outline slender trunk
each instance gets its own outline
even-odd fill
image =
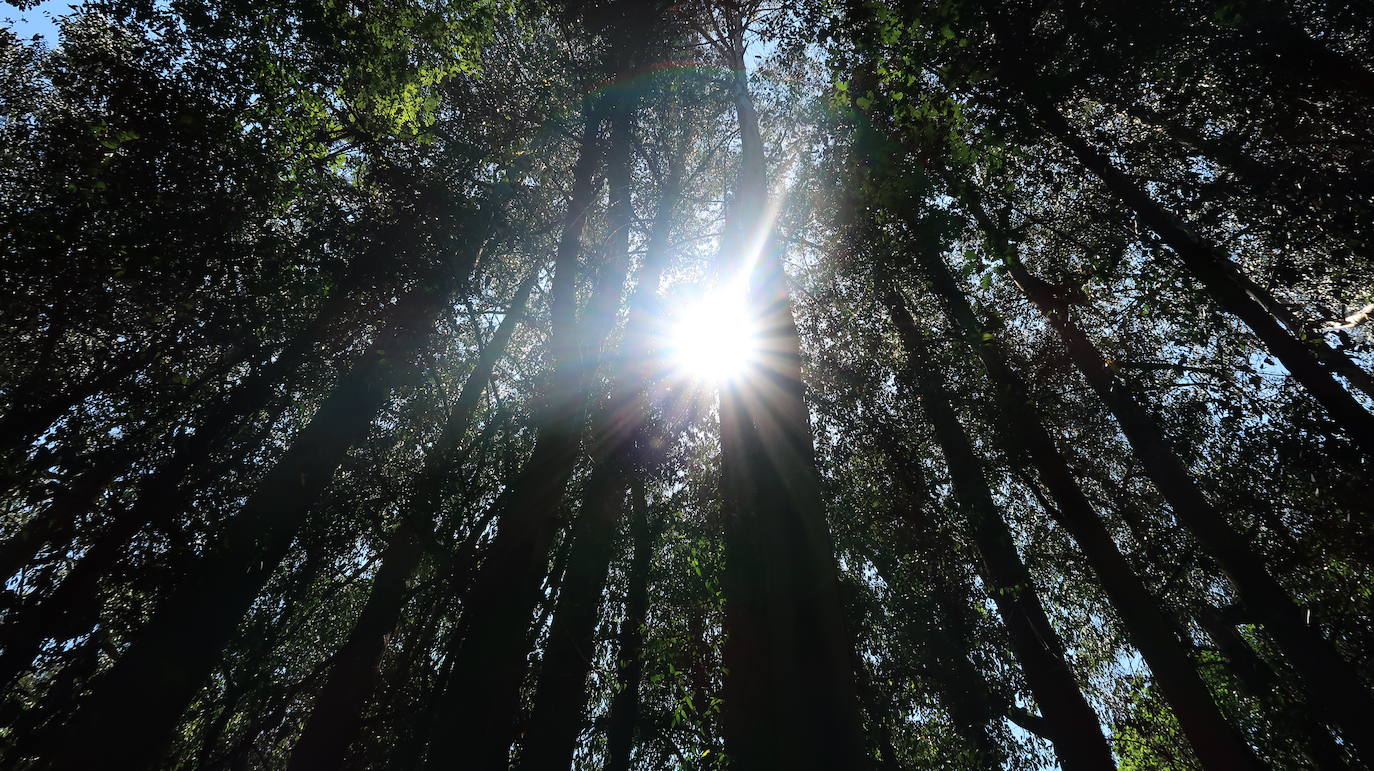
[[[1259,657],[1231,623],[1225,619],[1222,612],[1210,606],[1204,606],[1197,614],[1198,621],[1226,659],[1228,667],[1235,676],[1242,689],[1253,698],[1270,707],[1297,736],[1304,753],[1317,769],[1342,769],[1350,767],[1328,729],[1313,717],[1308,705],[1289,698],[1282,692],[1279,675]]]
[[[1371,247],[1361,232],[1362,224],[1371,217],[1370,199],[1374,191],[1374,180],[1352,179],[1325,168],[1294,167],[1291,161],[1280,167],[1256,158],[1251,149],[1229,138],[1208,136],[1196,128],[1177,120],[1174,116],[1134,103],[1125,103],[1120,108],[1140,121],[1160,129],[1170,138],[1207,156],[1227,170],[1255,196],[1280,200],[1296,214],[1311,210],[1323,212],[1325,220],[1323,227],[1329,228],[1352,248],[1367,254]],[[1336,356],[1328,364],[1366,393],[1374,397],[1374,377],[1336,350],[1326,349]],[[1294,334],[1307,330],[1276,314]],[[1301,187],[1292,184],[1295,175],[1301,179]],[[1314,346],[1314,351],[1321,355],[1323,347]],[[1266,304],[1272,313],[1276,309]]]
[[[605,583],[615,551],[616,523],[621,515],[628,480],[617,464],[606,462],[596,467],[587,483],[584,507],[571,536],[573,541],[554,613],[519,767],[525,771],[567,769],[571,764],[586,702],[586,679],[595,655],[595,632]]]
[[[562,582],[520,766],[527,769],[561,769],[570,765],[587,698],[586,687],[598,609],[613,556],[617,526],[634,471],[633,452],[649,410],[643,394],[653,367],[646,365],[651,352],[651,311],[669,254],[666,244],[679,193],[681,167],[676,163],[665,186],[646,252],[645,262],[630,304],[630,316],[619,355],[615,357],[610,397],[594,421],[591,451],[594,467],[586,485],[581,512],[573,531],[568,569]],[[612,227],[629,234],[630,139],[627,112],[621,115],[610,165],[613,205]],[[621,237],[615,248],[628,248],[628,241]]]
[[[581,354],[598,349],[613,320],[588,314],[580,330],[577,322],[575,288],[582,237],[595,196],[594,174],[601,161],[598,136],[605,104],[601,101],[587,118],[574,175],[573,190],[558,248],[550,302],[553,328],[549,346],[550,378],[532,454],[519,475],[496,503],[501,512],[498,528],[469,591],[461,623],[454,634],[460,636],[453,669],[440,697],[427,765],[431,770],[456,767],[499,768],[507,766],[527,652],[526,639],[533,611],[538,602],[540,579],[547,573],[549,552],[557,532],[560,504],[577,460],[591,367]],[[620,295],[621,286],[603,271],[593,296],[594,305],[607,305],[595,295]]]
[[[10,642],[0,660],[0,688],[9,683],[30,661],[44,635],[77,634],[96,609],[99,582],[120,559],[123,546],[146,526],[163,527],[183,510],[191,493],[186,484],[196,474],[204,475],[214,455],[251,416],[268,408],[278,415],[289,405],[284,399],[274,398],[275,390],[298,373],[357,300],[350,289],[361,283],[363,273],[355,273],[339,291],[328,299],[307,328],[300,333],[273,362],[238,384],[192,433],[179,440],[177,448],[167,460],[138,484],[131,504],[113,510],[107,527],[50,598],[8,622],[0,633]],[[4,563],[27,558],[73,529],[81,517],[91,512],[104,486],[98,478],[65,493],[0,550]]]
[[[766,209],[767,189],[762,144],[744,67],[743,31],[731,44],[731,65],[735,72],[734,99],[742,140],[740,172],[733,210],[728,214],[720,261],[729,281],[735,280],[733,263],[758,255],[748,286],[748,303],[756,318],[762,361],[742,378],[720,387],[721,484],[726,560],[722,587],[726,598],[725,697],[723,720],[727,751],[737,768],[858,768],[866,764],[860,712],[852,667],[855,660],[842,611],[831,539],[820,494],[801,369],[800,348],[780,253]]]
[[[109,518],[113,521],[102,531],[50,595],[39,599],[16,611],[0,628],[0,638],[6,645],[0,657],[0,688],[6,687],[31,666],[44,639],[62,640],[78,636],[96,625],[101,605],[100,596],[104,581],[117,569],[123,557],[124,546],[147,524],[166,524],[145,522],[122,503],[112,511]],[[278,404],[270,422],[274,422],[288,405],[283,401]],[[201,472],[214,468],[208,462]]]
[[[349,747],[360,736],[363,708],[375,689],[381,656],[403,610],[406,586],[420,561],[426,540],[433,532],[433,517],[440,508],[454,457],[476,411],[483,391],[510,340],[539,274],[537,266],[517,291],[504,318],[490,343],[481,353],[433,447],[427,453],[422,471],[414,484],[409,507],[388,540],[370,595],[346,642],[336,654],[326,682],[316,697],[315,706],[291,755],[290,770],[342,768]]]
[[[1146,191],[1113,165],[1107,157],[1087,143],[1067,122],[1051,103],[1031,102],[1034,115],[1045,129],[1071,150],[1083,165],[1097,176],[1171,248],[1221,307],[1244,322],[1267,348],[1326,409],[1333,420],[1345,430],[1351,440],[1368,452],[1374,455],[1374,415],[1359,404],[1323,366],[1321,362],[1344,356],[1330,349],[1320,336],[1287,331],[1266,308],[1266,303],[1247,291],[1247,283],[1237,280],[1239,270],[1222,249],[1202,239],[1152,199]]]
[[[986,330],[976,316],[939,255],[923,254],[921,260],[948,313],[977,353],[994,386],[1008,430],[1001,435],[1013,457],[1023,457],[1032,464],[1057,505],[1049,511],[1079,545],[1102,584],[1104,590],[1169,703],[1198,758],[1207,768],[1249,768],[1258,766],[1254,756],[1222,714],[1181,643],[1181,632],[1176,621],[1166,614],[1121,553],[1097,513],[1080,488],[1068,464],[1051,437],[1020,376],[1008,366],[996,335]]]
[[[630,529],[632,544],[632,554],[628,577],[629,586],[624,617],[619,630],[616,675],[616,692],[612,698],[608,718],[606,771],[628,771],[636,732],[640,722],[640,690],[644,661],[644,628],[647,618],[652,558],[656,533],[649,514],[642,481],[636,476],[631,479],[631,513]]]
[[[194,573],[172,593],[114,666],[94,684],[93,689],[62,729],[64,739],[39,766],[53,768],[94,767],[117,755],[127,766],[151,766],[160,758],[179,719],[252,602],[281,560],[351,445],[360,440],[394,388],[412,375],[415,356],[442,306],[468,270],[445,263],[393,307],[386,329],[337,385],[291,447],[264,478]],[[469,270],[475,250],[463,256]]]
[[[1050,286],[1026,272],[1010,247],[993,232],[1010,272],[1059,333],[1076,365],[1115,417],[1140,462],[1180,522],[1189,529],[1222,568],[1251,612],[1258,618],[1298,672],[1312,696],[1312,701],[1334,725],[1340,726],[1348,741],[1368,758],[1374,759],[1374,700],[1355,671],[1320,633],[1305,622],[1302,610],[1266,570],[1262,559],[1206,499],[1149,413],[1113,374],[1103,355],[1068,315],[1068,307],[1057,301]]]
[[[902,627],[905,636],[930,664],[922,669],[931,680],[966,750],[961,756],[962,766],[996,768],[1004,764],[1006,754],[991,733],[991,726],[1006,710],[998,708],[987,680],[969,659],[968,654],[973,648],[973,642],[964,636],[954,639],[959,623],[952,618],[950,597],[913,598]],[[905,585],[892,560],[876,555],[874,565],[885,584],[893,588]],[[940,589],[934,589],[931,594],[940,593]]]
[[[920,573],[907,582],[891,557],[877,552],[869,556],[885,583],[896,590],[913,582],[925,590],[921,596],[909,590],[902,595],[915,607],[907,609],[903,631],[930,662],[925,669],[957,730],[969,749],[967,760],[972,767],[999,767],[1005,761],[1005,751],[992,735],[992,724],[1011,710],[1007,699],[996,696],[986,678],[968,656],[975,647],[969,615],[971,586],[960,580],[961,567],[973,557],[921,512],[921,501],[930,495],[914,477],[918,465],[898,436],[888,426],[879,426],[888,472],[894,488],[894,515],[901,524],[894,535],[898,549],[910,553]]]
[[[1080,690],[1065,657],[1063,645],[1049,621],[1026,568],[1017,553],[1011,533],[994,502],[980,461],[952,406],[948,390],[908,309],[890,282],[883,282],[882,297],[901,335],[908,356],[907,373],[919,389],[922,405],[944,454],[959,505],[980,558],[980,570],[1002,618],[1023,673],[1048,726],[1061,766],[1070,769],[1115,767],[1095,714]]]

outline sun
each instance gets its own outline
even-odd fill
[[[671,316],[668,346],[674,366],[680,373],[691,378],[719,383],[733,381],[744,375],[757,360],[758,350],[757,326],[741,289],[716,289],[685,302]]]

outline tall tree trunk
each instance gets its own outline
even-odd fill
[[[616,543],[616,524],[620,519],[628,481],[618,463],[604,462],[595,469],[587,483],[584,508],[573,531],[568,563],[555,606],[519,767],[525,771],[559,771],[571,765],[586,703],[586,678],[595,657],[595,633],[604,588]]]
[[[0,631],[7,644],[0,662],[0,688],[4,686],[27,667],[43,638],[79,634],[97,609],[100,580],[118,563],[124,545],[146,526],[164,527],[185,508],[192,492],[187,486],[189,479],[206,474],[214,454],[222,450],[245,421],[265,409],[279,416],[289,404],[284,398],[273,398],[276,390],[296,376],[357,302],[354,291],[371,269],[360,268],[351,273],[337,292],[329,297],[308,326],[272,362],[240,382],[191,434],[180,439],[171,457],[138,484],[130,504],[118,506],[109,515],[111,521],[51,596],[16,614]],[[1,548],[4,561],[27,559],[71,529],[97,502],[100,489],[69,491]]]
[[[646,250],[646,258],[630,304],[630,317],[618,357],[614,357],[610,396],[594,421],[590,449],[594,466],[585,488],[581,512],[571,534],[569,563],[561,585],[521,759],[523,769],[564,769],[570,765],[587,698],[586,688],[598,610],[615,550],[615,538],[626,494],[636,473],[634,445],[644,440],[642,432],[649,409],[644,394],[652,368],[647,362],[652,353],[652,309],[669,254],[667,243],[681,183],[681,166],[675,162],[665,186]],[[608,177],[612,187],[612,227],[617,230],[616,250],[628,247],[631,147],[628,106],[622,106],[617,117]]]
[[[1362,224],[1374,215],[1374,180],[1322,173],[1311,174],[1312,169],[1301,169],[1305,174],[1300,188],[1286,184],[1295,170],[1291,161],[1281,168],[1255,157],[1252,150],[1230,137],[1212,137],[1172,115],[1131,102],[1118,106],[1137,120],[1161,130],[1170,138],[1203,154],[1219,164],[1254,195],[1280,199],[1295,212],[1307,207],[1325,213],[1324,227],[1328,227],[1354,249],[1367,253],[1374,248],[1361,234]],[[1339,351],[1325,346],[1314,346],[1313,350],[1320,356],[1326,350],[1335,357],[1322,360],[1365,393],[1374,398],[1374,376]],[[1310,331],[1312,327],[1293,323],[1289,318],[1276,314],[1293,333]],[[1276,309],[1266,302],[1266,306],[1273,314]]]
[[[1347,741],[1369,759],[1374,759],[1374,700],[1356,672],[1321,634],[1306,623],[1303,612],[1264,567],[1262,558],[1207,500],[1152,417],[1123,384],[1116,379],[1101,352],[1069,317],[1068,306],[1057,299],[1051,286],[1029,274],[1005,240],[994,231],[990,233],[1011,274],[1059,333],[1075,364],[1113,414],[1144,469],[1180,521],[1214,557],[1254,616],[1259,619],[1302,678],[1315,706],[1346,735]]]
[[[904,632],[930,661],[924,672],[930,677],[959,734],[970,749],[968,760],[974,765],[993,767],[1002,765],[1006,754],[991,732],[992,723],[1012,712],[1009,700],[994,693],[989,682],[969,657],[975,646],[970,617],[970,586],[960,580],[962,564],[973,562],[973,556],[945,534],[921,510],[922,499],[930,494],[919,481],[918,463],[896,432],[886,425],[878,425],[887,472],[894,489],[894,515],[900,524],[894,535],[897,548],[908,553],[920,569],[917,575],[909,579],[900,572],[895,560],[875,551],[869,558],[887,585],[899,591],[913,583],[921,588],[903,591],[914,607],[906,614]]]
[[[381,654],[403,611],[406,586],[420,561],[426,540],[433,534],[433,518],[442,505],[443,495],[454,466],[453,461],[477,409],[484,389],[511,338],[540,272],[537,265],[518,289],[499,328],[474,365],[438,438],[426,455],[421,472],[413,484],[409,505],[399,524],[388,539],[369,597],[343,646],[335,654],[327,680],[316,697],[315,706],[292,753],[289,768],[293,771],[342,768],[349,747],[360,735],[363,708],[375,689]]]
[[[4,651],[0,655],[0,688],[6,687],[31,667],[45,639],[62,640],[79,636],[97,624],[101,605],[101,594],[105,582],[120,566],[125,545],[147,524],[163,525],[167,522],[145,523],[130,513],[129,506],[138,506],[136,501],[132,504],[118,503],[110,515],[111,523],[96,535],[95,539],[50,594],[33,598],[0,624],[0,641],[4,641]],[[289,405],[283,400],[276,405],[268,423],[274,423]],[[202,479],[212,476],[215,465],[207,462],[196,477]],[[175,511],[168,509],[166,515],[169,521]]]
[[[117,519],[130,522],[116,522],[114,528],[130,537],[144,524],[174,516],[185,502],[185,496],[179,494],[182,485],[191,473],[204,466],[209,456],[223,445],[246,419],[268,407],[275,391],[317,355],[317,348],[333,334],[338,323],[358,306],[354,292],[370,275],[377,255],[368,255],[341,283],[337,290],[328,297],[309,324],[295,335],[275,359],[255,371],[234,387],[218,406],[209,412],[194,431],[176,440],[174,452],[163,464],[139,483],[132,508],[118,512]],[[30,522],[16,538],[0,547],[0,569],[14,560],[36,553],[72,527],[81,516],[89,513],[97,498],[93,494],[83,499],[65,500],[63,506],[53,506]]]
[[[0,545],[0,575],[11,577],[26,566],[33,563],[49,544],[69,544],[76,532],[81,516],[95,508],[102,492],[146,450],[146,440],[151,433],[144,431],[140,437],[127,436],[124,440],[89,459],[89,466],[66,483],[41,509]]]
[[[1047,724],[1060,764],[1067,769],[1111,768],[1115,765],[1096,716],[1080,690],[1065,657],[1063,645],[1049,621],[1025,565],[1017,553],[1011,533],[994,502],[980,461],[954,410],[948,391],[911,314],[891,282],[880,278],[882,298],[900,334],[908,356],[907,375],[920,391],[922,405],[944,454],[958,503],[980,558],[980,570],[1007,629],[1024,676]]]
[[[616,674],[616,692],[612,698],[608,717],[606,761],[606,771],[628,771],[635,737],[640,723],[640,691],[644,662],[644,629],[647,619],[649,588],[656,529],[650,518],[642,480],[635,475],[630,486],[632,556],[628,574],[628,591],[624,616],[619,629]]]
[[[1325,341],[1315,334],[1304,337],[1285,329],[1260,300],[1247,291],[1246,284],[1236,279],[1240,271],[1221,248],[1204,240],[1152,199],[1146,191],[1113,165],[1108,158],[1085,141],[1067,122],[1052,104],[1028,96],[1035,117],[1042,126],[1065,146],[1175,252],[1219,306],[1245,323],[1267,348],[1326,409],[1333,420],[1345,430],[1351,440],[1368,452],[1374,455],[1374,418],[1323,366],[1321,361],[1344,355],[1330,350]],[[1327,348],[1328,352],[1318,353],[1318,348]]]
[[[351,445],[360,440],[396,385],[411,377],[418,348],[427,339],[436,315],[470,269],[476,253],[474,249],[461,256],[466,265],[442,264],[393,307],[386,328],[337,385],[291,447],[262,480],[193,575],[173,592],[115,665],[94,684],[91,692],[62,728],[63,741],[38,766],[50,768],[97,767],[116,756],[126,765],[141,767],[155,764],[164,751],[180,716],[212,668],[221,649],[233,635],[241,618],[281,560]]]
[[[1009,430],[1001,435],[1012,457],[1029,460],[1057,506],[1048,510],[1079,545],[1123,623],[1132,642],[1141,653],[1199,759],[1208,768],[1250,768],[1258,766],[1254,756],[1219,709],[1182,644],[1178,622],[1166,614],[1121,553],[1098,514],[1077,483],[1068,464],[1046,428],[1045,420],[1029,397],[1029,388],[1008,365],[996,335],[981,324],[940,256],[922,252],[920,259],[951,320],[959,327],[987,371]]]
[[[820,494],[800,363],[800,347],[779,249],[767,211],[767,187],[761,138],[744,66],[742,23],[729,40],[735,107],[743,143],[738,184],[721,245],[725,281],[749,280],[747,302],[756,319],[762,361],[743,377],[720,387],[722,491],[726,562],[723,584],[726,606],[724,729],[728,754],[739,769],[803,769],[862,768],[865,748],[853,670],[854,657],[840,602],[833,549]],[[754,254],[758,258],[751,275],[735,277],[736,260],[746,268]]]
[[[1297,735],[1303,751],[1316,769],[1342,769],[1350,767],[1328,729],[1315,719],[1309,706],[1301,701],[1290,699],[1281,689],[1279,675],[1259,656],[1219,609],[1208,605],[1199,609],[1196,618],[1225,658],[1229,668],[1247,694],[1273,711],[1279,720]]]
[[[596,194],[594,175],[601,162],[598,134],[607,103],[603,100],[593,107],[586,123],[574,172],[573,190],[557,251],[551,299],[552,330],[548,358],[551,373],[532,454],[520,474],[495,504],[501,511],[496,533],[474,579],[456,635],[461,635],[451,673],[440,698],[427,763],[431,770],[457,767],[500,768],[509,764],[510,743],[526,661],[527,634],[558,526],[560,503],[577,461],[594,355],[614,320],[614,305],[621,295],[624,273],[615,281],[614,271],[602,269],[586,318],[577,324],[575,287],[583,232]],[[610,305],[612,313],[593,313]]]
[[[1005,753],[990,731],[992,723],[1007,711],[998,707],[987,680],[968,657],[973,641],[957,632],[961,624],[952,617],[951,597],[913,597],[902,627],[903,635],[928,662],[923,672],[929,676],[958,736],[966,744],[967,755],[960,758],[962,766],[1000,768],[1005,762]],[[895,589],[906,585],[893,560],[874,555],[873,563],[884,583]],[[936,588],[930,592],[933,596],[941,591]]]

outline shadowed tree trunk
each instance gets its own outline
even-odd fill
[[[918,258],[948,314],[978,356],[993,385],[1007,429],[1000,435],[1012,458],[1028,460],[1058,506],[1047,510],[1076,541],[1101,582],[1111,604],[1117,610],[1133,644],[1140,650],[1200,760],[1209,768],[1246,768],[1258,765],[1253,755],[1217,707],[1182,644],[1178,623],[1166,614],[1125,559],[1074,478],[1070,467],[1048,432],[1023,380],[1008,365],[997,335],[981,324],[940,256],[921,252]]]
[[[623,290],[624,268],[603,267],[586,316],[579,325],[576,315],[576,280],[583,233],[596,191],[594,176],[601,164],[600,127],[608,104],[600,100],[588,115],[575,168],[573,190],[557,252],[550,302],[553,328],[547,357],[551,373],[540,413],[534,451],[522,471],[494,505],[501,511],[496,533],[475,576],[456,635],[453,668],[439,700],[427,763],[429,769],[460,767],[498,768],[507,766],[528,648],[527,635],[538,599],[540,579],[548,572],[549,551],[556,535],[560,505],[577,459],[588,393],[592,355],[582,356],[599,348],[614,319],[614,310]]]
[[[1248,695],[1269,707],[1277,714],[1279,720],[1288,724],[1302,742],[1302,750],[1315,767],[1321,769],[1342,769],[1351,767],[1328,729],[1315,719],[1309,706],[1301,701],[1292,699],[1282,690],[1279,676],[1256,652],[1219,609],[1206,604],[1197,611],[1196,618],[1225,658],[1229,668]]]
[[[628,574],[629,586],[624,616],[619,629],[616,673],[616,692],[612,698],[608,718],[606,771],[628,771],[635,738],[640,721],[640,691],[644,662],[644,627],[646,622],[649,598],[649,585],[657,527],[650,519],[643,483],[638,477],[633,477],[630,486],[632,556]]]
[[[539,274],[537,266],[517,290],[499,327],[475,363],[438,438],[427,453],[422,470],[412,486],[411,499],[402,520],[387,542],[369,598],[343,646],[334,656],[329,674],[291,757],[291,770],[342,768],[349,747],[360,735],[363,708],[375,689],[381,655],[404,607],[406,585],[420,562],[426,540],[432,536],[434,515],[439,511],[456,455],[479,404],[481,396],[521,317]]]
[[[40,438],[65,412],[91,396],[111,388],[149,362],[155,355],[150,351],[135,356],[129,355],[113,359],[105,369],[83,381],[74,384],[53,382],[50,372],[40,369],[23,389],[24,393],[11,396],[11,404],[0,421],[0,487],[7,486],[13,481],[15,467],[32,444]]]
[[[680,184],[676,167],[667,183],[646,251],[645,263],[630,303],[630,316],[619,356],[614,357],[610,396],[593,423],[591,453],[594,466],[585,487],[580,516],[572,530],[568,567],[561,584],[520,762],[521,769],[565,769],[571,762],[587,699],[586,680],[592,661],[596,622],[610,564],[614,556],[616,531],[635,469],[634,447],[641,436],[649,408],[643,397],[649,376],[651,311],[668,257],[667,240]],[[628,104],[617,115],[608,175],[612,190],[614,250],[628,249],[631,144]]]
[[[927,598],[913,597],[906,611],[902,632],[929,664],[922,671],[933,683],[941,703],[948,713],[957,734],[966,744],[966,756],[960,759],[971,766],[1000,767],[1005,760],[1005,753],[990,732],[991,725],[1005,711],[997,707],[988,682],[968,658],[973,642],[957,632],[961,624],[952,618],[949,598],[932,596]],[[879,556],[873,563],[884,583],[890,587],[906,586],[893,561]],[[931,594],[939,593],[941,589],[933,588]]]
[[[1322,361],[1345,356],[1333,350],[1318,336],[1288,331],[1246,288],[1246,282],[1238,281],[1239,270],[1222,249],[1200,237],[1151,198],[1145,190],[1129,178],[1075,131],[1051,103],[1028,96],[1035,119],[1069,150],[1169,246],[1222,309],[1240,319],[1327,411],[1333,420],[1345,430],[1350,439],[1369,453],[1374,454],[1374,417],[1322,366]],[[1317,348],[1329,348],[1325,353],[1316,353]]]
[[[1070,317],[1068,307],[1047,283],[1029,274],[1009,244],[994,230],[989,233],[1011,274],[1060,335],[1075,364],[1116,419],[1141,464],[1180,522],[1189,529],[1215,558],[1235,586],[1243,601],[1287,656],[1313,697],[1313,705],[1346,734],[1347,740],[1365,756],[1374,757],[1374,700],[1363,686],[1358,674],[1320,633],[1305,622],[1302,610],[1264,568],[1262,559],[1206,499],[1151,416],[1115,376],[1100,351]]]
[[[980,571],[1006,627],[1024,677],[1042,713],[1061,766],[1072,769],[1111,768],[1115,765],[1095,714],[1081,692],[1066,659],[1062,642],[1050,623],[1027,570],[1016,551],[1012,535],[995,504],[985,478],[983,468],[953,408],[949,393],[909,310],[890,281],[880,277],[879,292],[900,334],[908,357],[906,375],[919,389],[922,405],[945,456],[957,501],[979,556]]]
[[[725,282],[744,281],[748,306],[756,321],[761,361],[743,376],[720,387],[721,484],[726,563],[722,585],[726,601],[724,732],[730,761],[738,769],[822,769],[863,767],[866,755],[854,676],[852,643],[845,628],[834,564],[834,551],[819,490],[798,339],[780,253],[767,207],[767,181],[761,136],[744,65],[744,19],[725,10],[723,24],[726,36],[716,44],[733,72],[733,98],[741,136],[739,177],[721,241],[720,273]],[[736,276],[758,255],[751,274]]]
[[[154,765],[163,752],[179,717],[212,668],[221,649],[233,635],[242,616],[280,561],[350,446],[359,441],[395,386],[411,377],[417,350],[426,340],[436,315],[469,271],[476,252],[474,247],[460,257],[464,265],[441,264],[393,306],[386,328],[337,385],[291,447],[263,479],[195,572],[174,591],[111,669],[98,680],[62,729],[62,741],[38,765],[49,768],[94,767],[117,755],[126,766]]]
[[[0,639],[5,642],[4,652],[0,656],[0,687],[11,683],[28,669],[45,639],[62,640],[80,635],[96,624],[101,607],[101,592],[104,582],[117,572],[127,543],[147,524],[166,525],[177,510],[165,509],[157,515],[163,520],[151,523],[145,522],[129,512],[140,503],[136,500],[128,504],[119,504],[111,514],[112,522],[98,536],[49,596],[35,598],[0,626]],[[203,480],[217,469],[226,469],[226,465],[206,463],[196,477]],[[275,423],[288,406],[284,400],[274,405],[268,423]]]
[[[190,494],[183,485],[196,470],[205,468],[212,454],[223,447],[250,416],[270,408],[275,393],[318,355],[320,346],[336,333],[335,328],[359,303],[353,290],[363,282],[366,275],[361,268],[348,277],[341,287],[328,297],[308,326],[295,335],[275,359],[260,367],[235,386],[217,407],[209,412],[194,431],[175,440],[176,449],[167,460],[138,483],[130,508],[115,511],[110,525],[100,539],[108,544],[95,554],[118,549],[148,523],[164,523],[183,509]],[[25,525],[19,533],[0,547],[0,572],[14,564],[15,570],[45,546],[55,543],[92,509],[105,485],[89,482],[93,492],[80,496],[67,495]],[[116,557],[110,555],[81,572],[98,577]],[[113,478],[119,467],[103,472],[97,479]],[[368,266],[377,256],[368,255],[359,264]]]

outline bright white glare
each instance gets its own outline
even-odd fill
[[[688,377],[715,382],[726,382],[741,377],[755,361],[758,353],[757,328],[742,290],[732,289],[711,291],[685,304],[672,316],[669,340],[669,349],[676,368]]]

